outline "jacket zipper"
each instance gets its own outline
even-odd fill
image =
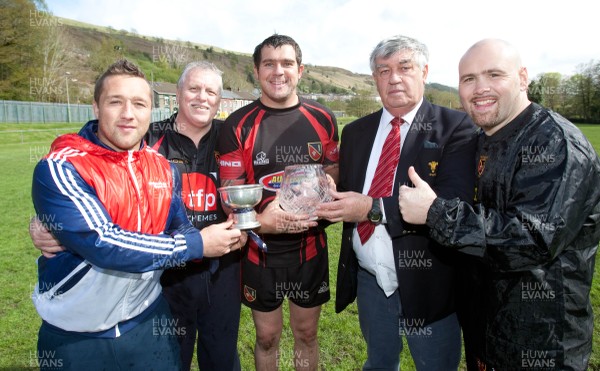
[[[85,276],[91,268],[92,266],[91,264],[87,264],[75,273],[60,286],[54,290],[53,294],[51,295],[50,300],[51,300],[67,292]]]
[[[133,151],[129,149],[128,154],[128,160],[127,162],[130,175],[134,184],[135,189],[137,196],[137,214],[138,220],[137,231],[141,233],[141,222],[142,224],[141,215],[140,205],[141,199],[141,194],[138,182],[136,177],[135,172],[132,166],[133,158]]]

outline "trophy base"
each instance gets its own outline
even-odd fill
[[[261,226],[260,222],[257,221],[253,223],[236,224],[235,223],[233,227],[240,230],[249,230],[257,228]]]
[[[248,230],[260,227],[262,225],[256,219],[256,214],[254,210],[250,209],[249,211],[239,212],[238,210],[234,210],[233,215],[234,219],[234,223],[233,227],[240,230]]]

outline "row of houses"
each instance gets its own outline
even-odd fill
[[[161,119],[167,118],[177,109],[178,105],[176,95],[176,84],[164,82],[152,82],[154,111],[160,115]],[[259,98],[260,94],[258,90],[252,93],[248,92],[232,91],[223,89],[222,96],[216,118],[221,119],[225,119],[233,112]],[[347,101],[354,96],[350,94],[346,95],[318,94],[310,93],[312,94],[299,94],[305,98],[315,100],[321,99],[325,101],[340,100]],[[345,112],[341,111],[333,111],[337,118],[345,116]],[[378,96],[373,99],[380,100]]]
[[[154,108],[159,110],[168,114],[174,112],[178,106],[176,95],[176,84],[164,82],[152,82]],[[236,92],[228,90],[223,90],[219,108],[217,115],[217,118],[224,119],[236,110],[256,100],[259,96],[249,92]]]

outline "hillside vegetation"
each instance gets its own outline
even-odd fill
[[[152,81],[172,83],[176,81],[184,65],[190,61],[204,59],[211,61],[224,71],[224,88],[231,91],[256,92],[258,85],[255,80],[251,55],[223,49],[217,46],[200,44],[182,40],[167,40],[160,37],[140,35],[135,29],[119,30],[56,17],[49,13],[43,0],[0,0],[0,99],[24,101],[57,102],[65,103],[71,97],[71,103],[91,103],[93,84],[99,74],[116,59],[125,57],[140,65]],[[530,99],[543,105],[576,122],[600,123],[600,61],[592,60],[577,66],[575,74],[568,76],[553,72],[543,73],[536,77],[531,76],[528,91]],[[298,87],[300,94],[309,94],[336,111],[343,111],[352,116],[361,116],[379,108],[375,86],[370,75],[356,73],[334,66],[318,66],[304,60],[305,71]],[[461,107],[456,89],[433,82],[426,86],[425,97],[433,103],[453,108]]]
[[[139,35],[136,30],[117,30],[111,27],[104,27],[53,16],[45,11],[44,2],[28,0],[8,0],[9,6],[0,9],[0,22],[3,26],[0,31],[8,42],[2,45],[0,62],[0,99],[49,102],[67,102],[67,92],[72,103],[91,103],[94,82],[101,72],[116,59],[125,57],[140,65],[150,80],[175,83],[184,65],[193,60],[207,59],[224,71],[224,88],[228,90],[252,92],[259,87],[254,78],[252,56],[246,53],[225,50],[217,46]],[[335,66],[318,66],[304,60],[305,70],[298,88],[301,94],[322,94],[346,100],[352,96],[376,97],[376,90],[371,75],[355,73]],[[455,89],[442,86],[427,89],[428,98],[435,100],[436,95],[443,95],[437,103],[458,107],[458,97]]]

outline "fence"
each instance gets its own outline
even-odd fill
[[[92,107],[92,105],[56,103],[28,102],[10,101],[0,100],[0,123],[84,123],[95,118]],[[152,110],[152,121],[158,121],[169,117],[171,113],[167,110],[157,108]]]

